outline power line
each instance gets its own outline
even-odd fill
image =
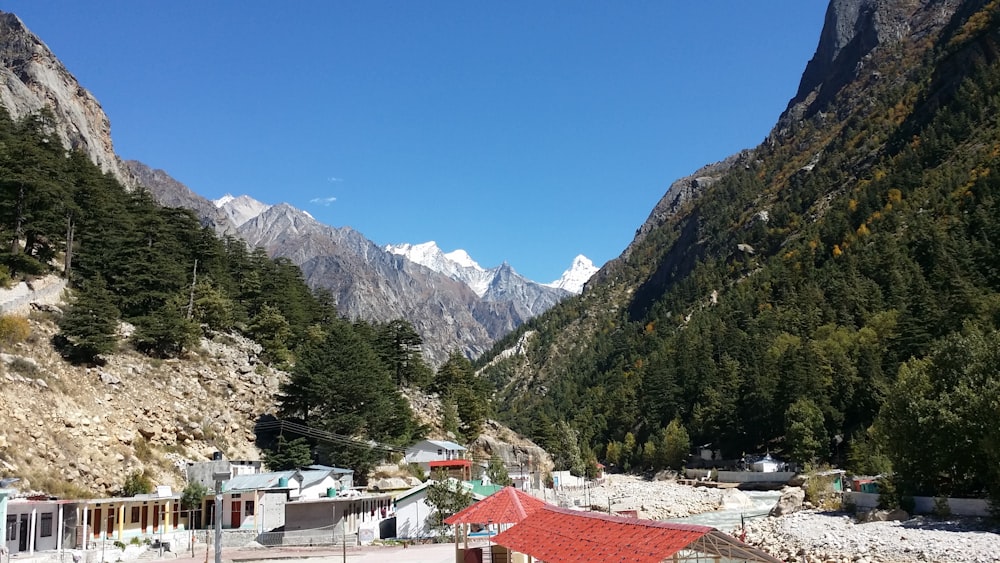
[[[255,427],[255,431],[277,430],[281,432],[285,431],[324,442],[338,445],[369,448],[389,453],[404,453],[405,449],[398,446],[380,443],[373,440],[368,441],[334,433],[305,425],[281,419],[276,419],[272,421],[259,422]]]

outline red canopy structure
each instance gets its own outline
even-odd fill
[[[777,559],[711,527],[662,522],[565,509],[544,505],[512,527],[494,537],[492,542],[548,563],[614,562],[619,563],[660,563],[666,561],[704,561],[706,557],[767,563],[781,563]]]
[[[508,486],[444,520],[447,525],[468,524],[516,524],[543,507],[548,506],[545,502],[515,488]]]

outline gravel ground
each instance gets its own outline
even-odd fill
[[[1000,529],[993,523],[980,519],[968,519],[940,521],[919,517],[906,521],[856,523],[853,517],[845,514],[811,511],[800,511],[778,518],[769,518],[753,521],[748,525],[746,542],[764,549],[784,561],[807,562],[898,563],[923,562],[955,562],[1000,563]]]
[[[749,520],[746,541],[783,560],[791,562],[882,563],[940,562],[1000,563],[1000,526],[984,519],[961,519],[939,521],[919,516],[904,522],[880,522],[858,523],[846,514],[805,510],[781,517]],[[626,475],[610,475],[605,484],[584,490],[559,491],[555,502],[551,497],[546,500],[568,506],[588,506],[607,507],[609,496],[616,511],[634,509],[641,510],[641,517],[653,519],[669,519],[716,510],[720,507],[724,494],[721,490],[680,485],[673,481],[652,481]],[[734,530],[721,530],[730,533]]]
[[[681,517],[715,510],[721,506],[723,490],[682,485],[670,480],[652,481],[629,475],[608,475],[603,484],[583,489],[562,489],[556,493],[556,499],[548,498],[548,501],[562,506],[597,507],[606,510],[610,499],[612,507],[616,512],[626,510],[639,510],[640,517],[657,520]]]

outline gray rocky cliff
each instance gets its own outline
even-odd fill
[[[83,151],[101,170],[112,173],[126,188],[135,188],[136,180],[114,150],[110,133],[110,121],[95,97],[79,83],[43,42],[30,31],[15,14],[0,12],[0,102],[15,120],[47,108],[51,109],[55,122],[55,131],[67,149]]]
[[[824,109],[844,87],[866,72],[873,72],[866,63],[873,52],[881,46],[893,44],[903,40],[918,41],[937,32],[948,23],[961,4],[983,4],[982,0],[832,0],[828,7],[817,50],[803,73],[797,93],[791,100],[782,121],[807,118]]]
[[[459,349],[472,358],[481,354],[498,338],[525,320],[515,317],[508,306],[481,315],[480,299],[467,285],[381,248],[349,226],[337,228],[320,223],[307,214],[286,204],[278,204],[240,225],[236,233],[252,246],[263,247],[271,257],[285,257],[300,267],[309,287],[330,289],[340,313],[378,323],[400,318],[408,319],[423,339],[425,356],[435,365],[444,362],[451,350]]]

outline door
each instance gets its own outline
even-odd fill
[[[240,528],[242,521],[242,503],[239,501],[233,501],[231,509],[231,520],[230,527],[236,529]]]
[[[24,552],[28,550],[29,528],[29,515],[25,514],[20,516],[18,539],[18,548],[19,552]]]
[[[144,505],[141,507],[140,524],[140,528],[142,534],[146,533],[146,529],[148,524],[148,506]]]
[[[102,509],[94,509],[92,516],[93,528],[93,534],[94,538],[99,538],[102,530]]]
[[[13,552],[13,547],[12,542],[15,542],[17,538],[17,517],[14,515],[7,515],[6,521],[5,526],[6,524],[5,536],[7,545],[0,544],[0,552],[2,552],[5,548]]]
[[[152,528],[153,534],[157,532],[159,528],[160,512],[160,505],[153,505],[152,510],[152,522],[153,530]]]
[[[117,510],[113,507],[108,508],[107,521],[106,534],[106,538],[112,538],[115,532],[116,514]]]

